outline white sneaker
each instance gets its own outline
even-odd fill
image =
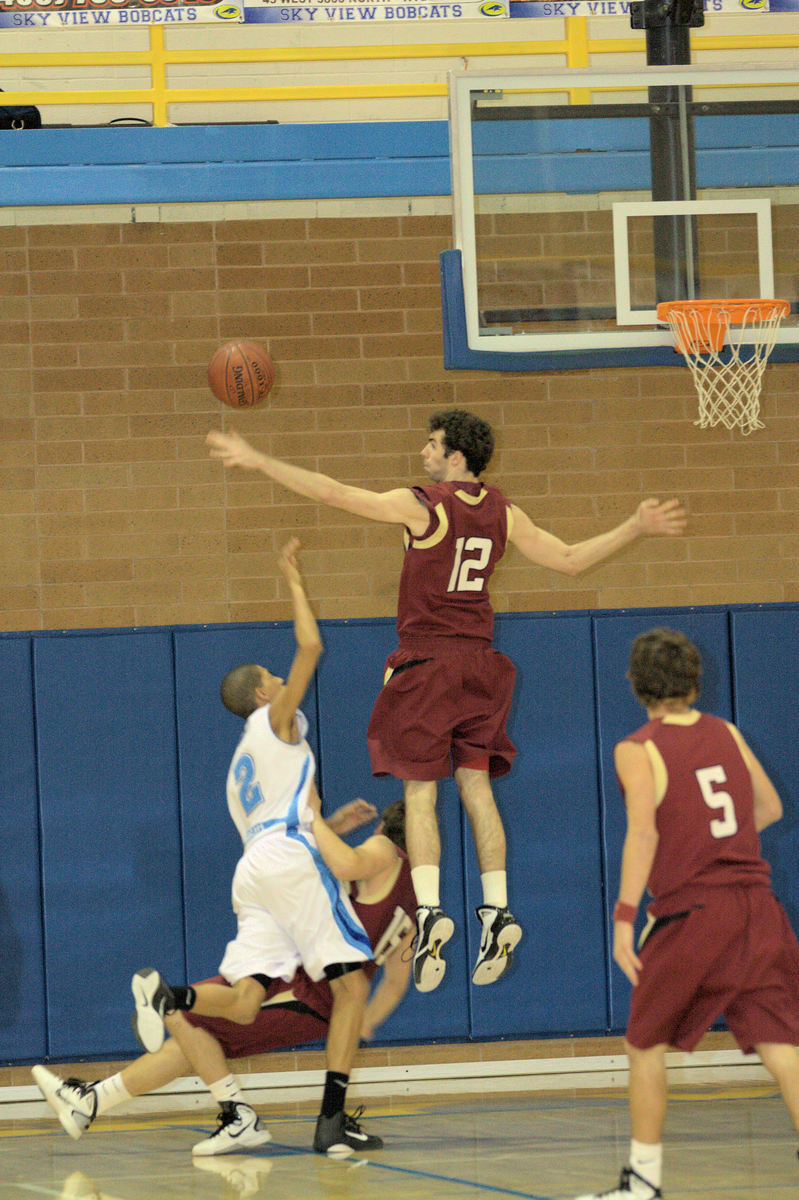
[[[609,1190],[598,1193],[584,1194],[576,1200],[662,1200],[663,1194],[661,1189],[652,1185],[630,1167],[625,1167],[622,1171],[618,1186]]]
[[[487,985],[499,979],[513,963],[513,952],[522,935],[521,927],[509,909],[483,905],[476,910],[478,918],[482,923],[481,943],[476,962],[472,975],[472,982],[476,985]]]
[[[192,1154],[199,1157],[208,1157],[231,1153],[238,1153],[264,1144],[272,1140],[272,1135],[260,1125],[256,1112],[247,1104],[240,1102],[226,1101],[221,1103],[221,1110],[218,1116],[218,1126],[214,1133],[193,1147]]]
[[[231,1191],[244,1198],[256,1195],[261,1186],[262,1179],[266,1177],[272,1169],[272,1160],[262,1157],[239,1158],[228,1160],[210,1157],[200,1157],[193,1159],[194,1166],[200,1169],[217,1175],[227,1184]]]
[[[131,986],[136,1005],[135,1011],[132,1017],[132,1024],[135,1035],[146,1051],[154,1053],[160,1049],[165,1039],[164,1014],[174,1009],[174,996],[170,987],[154,968],[145,968],[133,974]]]
[[[97,1107],[97,1096],[93,1087],[76,1078],[69,1078],[65,1082],[42,1065],[37,1065],[32,1068],[32,1076],[47,1102],[57,1116],[62,1126],[73,1140],[78,1140],[89,1127],[96,1115]]]

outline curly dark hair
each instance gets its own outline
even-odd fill
[[[694,643],[683,633],[662,626],[639,635],[632,646],[628,676],[634,693],[639,702],[646,707],[651,707],[664,700],[694,698],[698,697],[700,691],[702,664],[700,653]]]
[[[405,802],[401,799],[389,804],[381,815],[382,832],[400,849],[406,854],[405,833]]]
[[[468,470],[475,476],[479,476],[486,468],[494,452],[494,434],[489,424],[476,416],[463,410],[456,409],[437,412],[430,417],[427,428],[431,434],[440,430],[444,433],[443,443],[447,456],[454,451],[460,451],[464,456]]]
[[[255,664],[242,664],[227,673],[220,684],[220,695],[225,708],[246,720],[258,706],[255,694],[256,689],[261,686],[262,680],[259,666]]]

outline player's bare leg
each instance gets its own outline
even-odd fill
[[[425,992],[435,989],[443,978],[446,967],[440,949],[451,937],[454,931],[454,923],[443,912],[440,906],[440,837],[436,811],[437,783],[429,781],[404,781],[406,844],[417,901],[417,933],[413,965],[414,983],[418,990]]]
[[[329,980],[333,1001],[326,1046],[327,1071],[321,1111],[317,1121],[313,1145],[314,1151],[336,1157],[348,1156],[355,1150],[374,1150],[382,1148],[382,1140],[364,1132],[355,1118],[345,1113],[344,1106],[350,1071],[359,1044],[364,1012],[369,992],[369,982],[364,971],[359,968]]]
[[[492,791],[488,771],[461,766],[454,773],[462,803],[469,819],[483,883],[483,905],[476,910],[481,924],[481,943],[472,977],[473,984],[480,985],[492,983],[502,977],[512,964],[514,950],[522,936],[522,930],[507,905],[506,858],[506,841],[504,828]]]
[[[792,1045],[775,1043],[759,1043],[754,1047],[764,1065],[778,1083],[783,1098],[795,1127],[799,1132],[799,1054]]]

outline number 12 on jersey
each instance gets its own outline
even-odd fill
[[[477,536],[465,537],[457,537],[455,548],[455,560],[447,588],[447,592],[466,591],[481,591],[486,583],[482,574],[489,562],[493,543],[489,538]],[[477,557],[464,558],[464,555],[477,551]]]

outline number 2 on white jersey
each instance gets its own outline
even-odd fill
[[[712,809],[720,810],[722,815],[710,821],[710,830],[713,838],[722,838],[734,835],[739,830],[733,800],[729,793],[723,790],[715,790],[713,785],[727,782],[726,774],[721,764],[710,767],[700,768],[695,773],[704,802]]]
[[[466,538],[462,536],[456,540],[455,560],[447,588],[447,592],[460,591],[482,591],[485,581],[480,573],[488,566],[492,548],[492,542],[489,538],[474,536]],[[479,551],[478,557],[464,560],[462,555],[469,552]]]

